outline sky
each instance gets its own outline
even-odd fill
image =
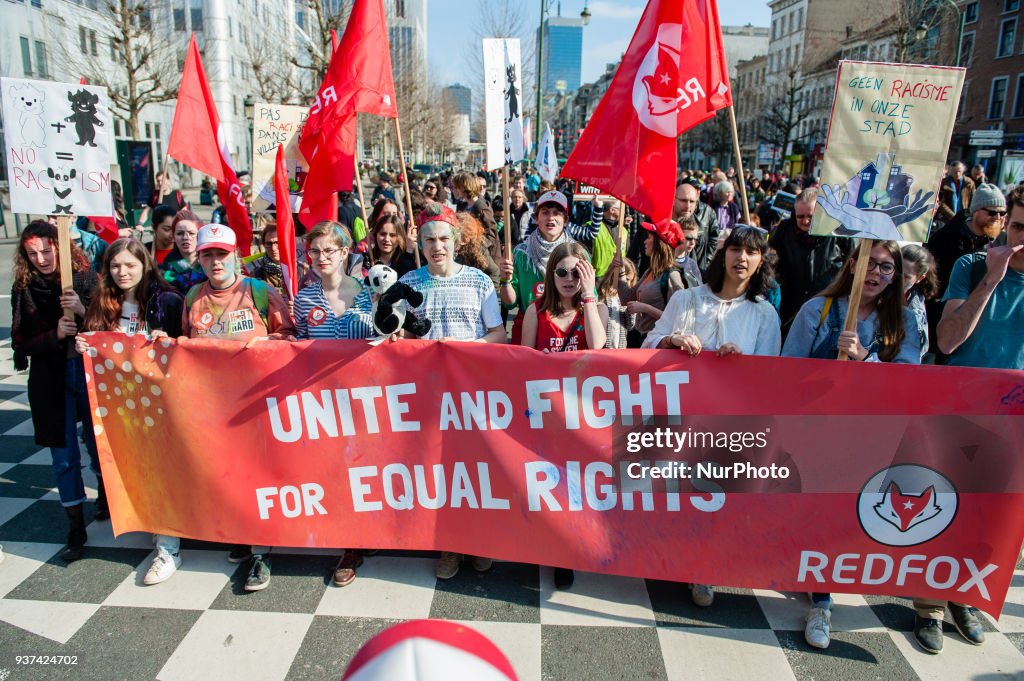
[[[472,15],[475,9],[488,0],[427,0],[428,54],[432,72],[441,86],[458,82],[475,89],[482,86],[482,75],[471,75],[466,65],[465,51],[482,49],[474,32]],[[645,0],[588,0],[592,19],[584,29],[582,83],[595,81],[604,71],[606,64],[617,61],[627,47],[646,4]],[[723,25],[743,25],[769,27],[771,14],[766,0],[719,0],[719,14]],[[523,22],[529,32],[534,35],[539,24],[540,0],[512,0],[523,7]],[[562,16],[578,16],[584,7],[584,0],[562,0]],[[553,17],[558,0],[547,0]]]

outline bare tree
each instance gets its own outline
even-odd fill
[[[760,125],[761,138],[785,152],[790,142],[796,141],[796,133],[802,123],[810,114],[810,110],[801,94],[804,85],[797,77],[796,67],[791,67],[783,79],[768,88],[768,103]]]
[[[292,104],[305,104],[308,97],[307,91],[297,77],[297,70],[289,58],[284,55],[277,45],[273,45],[263,40],[245,41],[244,45],[256,84],[259,101]]]
[[[894,39],[895,51],[895,63],[926,63],[944,65],[953,65],[956,60],[956,43],[960,18],[960,14],[951,3],[943,2],[931,3],[918,0],[897,0],[893,5],[893,15],[887,23]]]
[[[140,114],[146,106],[176,99],[181,73],[176,57],[178,49],[167,39],[168,31],[153,30],[154,15],[165,10],[166,5],[158,0],[108,0],[101,15],[108,22],[101,29],[104,38],[109,41],[109,60],[106,50],[96,48],[94,43],[85,55],[74,49],[77,43],[62,43],[58,55],[66,69],[73,73],[77,71],[91,84],[106,87],[112,112],[127,123],[127,136],[134,138],[140,131]]]
[[[333,52],[331,37],[331,30],[336,31],[339,37],[343,34],[351,11],[351,3],[328,3],[323,0],[296,0],[296,10],[302,13],[303,25],[296,28],[302,48],[298,55],[289,55],[288,63],[297,70],[298,75],[295,87],[301,92],[315,92],[323,81],[328,69]]]

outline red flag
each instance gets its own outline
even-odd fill
[[[330,34],[331,34],[332,50],[332,54],[337,51],[339,44],[339,40],[336,29],[331,29]]]
[[[713,116],[717,110],[733,104],[716,0],[650,0],[612,83],[561,171],[563,175],[595,186],[619,198],[656,221],[671,218],[677,169],[676,137]]]
[[[397,110],[383,0],[360,0],[355,3],[343,36],[333,55],[326,75],[304,125],[299,144],[303,155],[309,161],[309,170],[304,187],[301,214],[309,224],[330,218],[332,206],[336,217],[336,201],[331,194],[337,191],[350,191],[354,177],[357,111],[397,119]]]
[[[287,169],[285,165],[284,149],[283,145],[279,145],[276,157],[276,164],[274,180],[277,230],[279,251],[285,289],[290,299],[294,300],[298,290],[297,262],[295,232],[290,199],[290,194]]]
[[[179,161],[217,180],[218,195],[227,212],[228,225],[235,231],[239,250],[244,257],[250,255],[252,232],[249,217],[237,176],[231,165],[227,144],[213,97],[197,45],[193,34],[186,56],[167,153]]]

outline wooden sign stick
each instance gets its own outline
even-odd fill
[[[856,268],[849,298],[849,304],[843,331],[852,331],[856,332],[857,326],[859,306],[862,295],[864,280],[865,282],[872,246],[872,239],[860,239]],[[840,361],[848,360],[848,355],[841,350],[837,356]]]
[[[413,215],[409,177],[406,167],[399,121],[397,115],[394,120],[395,130],[399,155],[400,166],[403,178],[406,208],[409,224],[413,224],[415,219]],[[421,266],[418,244],[414,252],[416,268]]]
[[[367,235],[367,253],[371,266],[375,265],[373,255],[373,230],[373,226],[369,224],[366,210],[366,206],[362,186],[358,159],[354,157],[355,175],[355,181],[361,213],[361,217],[364,224],[364,229]]]
[[[509,165],[503,167],[502,183],[504,222],[503,228],[504,244],[504,254],[506,258],[512,259],[511,228],[510,200],[509,191]]]
[[[735,113],[734,108],[731,104],[728,108],[731,133],[733,145],[733,152],[735,157],[738,188],[741,200],[741,206],[744,224],[750,225],[750,216],[745,184],[744,170],[742,161]]]
[[[71,247],[71,236],[70,231],[72,216],[61,215],[56,217],[58,234],[58,255],[62,293],[73,289]],[[74,312],[65,308],[63,312],[65,318],[74,321]]]

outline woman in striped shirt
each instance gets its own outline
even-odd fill
[[[319,276],[319,281],[299,291],[294,302],[293,311],[298,339],[360,339],[374,336],[370,296],[361,282],[345,273],[344,269],[352,244],[352,238],[346,228],[338,223],[325,221],[318,224],[305,236],[307,249],[313,268]]]

